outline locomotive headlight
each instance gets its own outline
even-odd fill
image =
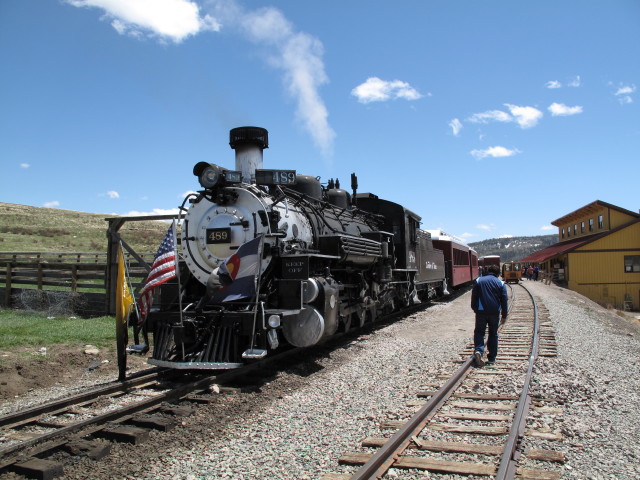
[[[270,315],[268,319],[268,325],[272,328],[276,328],[280,326],[280,316],[276,315]]]
[[[223,169],[217,165],[204,162],[200,162],[194,166],[193,173],[198,177],[200,185],[204,188],[209,189],[213,188],[220,183],[222,179]]]
[[[211,188],[215,187],[220,179],[220,173],[219,167],[213,165],[204,169],[204,171],[200,174],[199,179],[200,184],[205,188]]]

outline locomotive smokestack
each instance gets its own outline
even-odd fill
[[[268,147],[268,132],[265,128],[245,126],[247,127],[238,127],[230,130],[230,147],[235,150],[236,158],[235,170],[242,172],[243,182],[251,183],[252,177],[255,173],[255,169],[263,169],[263,150]]]

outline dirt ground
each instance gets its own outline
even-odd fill
[[[102,379],[108,381],[118,379],[118,369],[115,349],[100,349],[94,350],[86,346],[51,345],[46,347],[20,347],[15,349],[0,351],[0,401],[7,401],[26,394],[34,390],[56,386],[64,386],[76,383],[81,378],[87,381]],[[138,369],[145,366],[145,359],[129,356],[127,364],[129,368]]]

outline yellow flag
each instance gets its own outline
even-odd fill
[[[134,303],[133,296],[126,281],[124,259],[121,245],[118,251],[118,265],[116,291],[116,320],[119,324],[122,323],[126,324],[128,318]]]

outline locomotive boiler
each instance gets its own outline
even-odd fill
[[[204,162],[197,163],[193,170],[201,188],[189,197],[181,227],[179,279],[173,289],[175,296],[150,311],[147,328],[154,334],[154,351],[149,363],[172,368],[233,369],[250,360],[261,358],[284,345],[307,347],[318,343],[337,332],[359,327],[381,315],[446,293],[447,283],[443,253],[434,247],[429,233],[420,229],[420,217],[402,206],[369,193],[357,193],[357,177],[351,174],[352,194],[340,188],[340,182],[332,179],[323,185],[318,178],[291,170],[263,169],[263,150],[268,148],[268,131],[258,127],[241,127],[230,130],[230,147],[235,150],[235,170]]]

